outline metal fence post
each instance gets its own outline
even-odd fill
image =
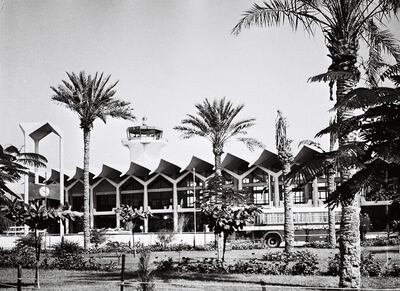
[[[121,285],[120,290],[123,291],[124,291],[124,280],[125,264],[125,259],[126,255],[124,254],[122,254],[122,259],[121,274]]]
[[[21,265],[18,265],[17,272],[17,291],[22,291],[22,269]]]

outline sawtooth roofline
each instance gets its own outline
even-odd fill
[[[183,169],[177,165],[163,159],[161,159],[157,167],[153,170],[134,162],[130,162],[129,169],[125,172],[105,164],[102,165],[101,171],[96,175],[90,171],[90,184],[93,185],[103,178],[118,184],[128,177],[136,177],[146,181],[157,175],[164,175],[173,180],[179,181],[181,178],[194,170],[198,176],[204,180],[212,175],[214,171],[214,165],[195,156],[193,156],[187,166]],[[250,164],[248,161],[229,153],[226,154],[222,162],[223,171],[235,178],[240,176],[247,175],[258,168],[268,173],[273,176],[281,176],[281,163],[277,154],[267,150],[263,151],[254,163]],[[293,160],[295,165],[319,152],[308,146],[303,146]],[[64,179],[66,187],[76,181],[83,181],[83,169],[76,166],[75,173],[68,179]],[[46,181],[55,182],[59,182],[59,171],[52,169],[50,178]]]

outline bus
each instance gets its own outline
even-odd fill
[[[256,218],[254,223],[243,227],[243,230],[236,233],[236,237],[240,239],[263,240],[267,246],[272,248],[279,247],[284,240],[284,212],[283,208],[263,208],[261,212]],[[314,241],[327,241],[328,233],[328,212],[326,207],[299,207],[294,209],[293,213],[294,223],[294,231],[295,241],[309,242]],[[338,238],[338,231],[340,227],[340,220],[341,214],[340,209],[335,208],[335,227]]]

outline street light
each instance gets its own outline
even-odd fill
[[[196,183],[195,176],[196,178],[195,172],[195,168],[193,168],[193,185],[194,205],[194,232],[193,243],[194,249],[196,246],[196,234],[197,230],[196,223]]]

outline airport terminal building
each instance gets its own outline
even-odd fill
[[[124,171],[104,164],[100,172],[90,173],[90,218],[92,228],[114,228],[119,229],[124,227],[115,211],[121,204],[130,205],[134,208],[151,209],[153,216],[144,222],[142,226],[137,226],[139,231],[146,233],[167,230],[178,232],[191,232],[194,228],[194,210],[199,213],[200,209],[194,209],[194,201],[201,199],[201,193],[207,179],[213,175],[213,165],[195,156],[190,160],[184,168],[160,158],[161,149],[167,144],[161,129],[144,124],[127,128],[127,137],[122,140],[122,144],[130,149],[130,160],[129,169]],[[253,164],[240,157],[227,153],[222,161],[223,175],[225,179],[225,187],[249,191],[254,204],[261,206],[264,214],[260,219],[267,223],[284,223],[283,207],[281,163],[276,153],[264,150]],[[57,205],[61,199],[69,203],[74,211],[83,211],[83,170],[77,166],[74,174],[70,176],[65,175],[61,168],[52,170],[50,175],[46,180],[34,171],[27,179],[29,187],[25,187],[24,197],[26,200],[42,198],[40,194],[45,186],[48,204]],[[295,222],[318,223],[328,223],[327,207],[323,203],[327,196],[327,186],[325,177],[319,177],[293,193],[295,206],[294,213]],[[382,217],[387,211],[390,201],[368,201],[361,197],[362,212],[368,212],[375,230],[385,229],[385,221]],[[317,151],[305,145],[294,158],[294,164],[309,158]],[[48,123],[37,127],[32,131],[42,138],[55,128]],[[80,222],[70,222],[65,229],[65,233],[77,233],[83,230]],[[203,225],[200,220],[200,215],[197,215],[197,231],[203,231]],[[60,192],[64,194],[60,198]]]

